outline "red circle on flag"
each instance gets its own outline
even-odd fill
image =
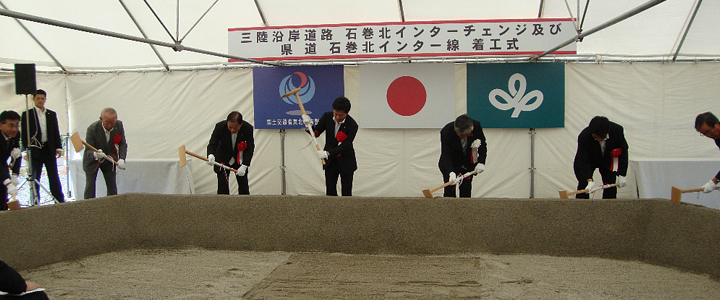
[[[419,112],[425,106],[427,95],[424,85],[416,78],[409,76],[402,76],[393,81],[388,88],[386,96],[388,104],[393,111],[398,114],[404,116],[411,116]]]

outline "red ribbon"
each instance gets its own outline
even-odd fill
[[[247,144],[245,141],[241,141],[243,142],[238,143],[237,147],[238,149],[237,157],[236,161],[239,163],[241,163],[241,155],[242,151],[246,150],[247,148]]]
[[[113,138],[113,144],[117,145],[121,142],[122,138],[119,134],[116,134]]]
[[[340,131],[337,132],[336,138],[339,143],[342,143],[347,137],[347,136],[344,132]]]
[[[612,150],[610,154],[612,158],[611,161],[610,170],[614,172],[617,172],[619,168],[619,157],[622,153],[622,149],[621,148],[617,148],[613,150]]]

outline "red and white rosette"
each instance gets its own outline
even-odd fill
[[[240,164],[242,163],[243,151],[247,149],[247,143],[244,141],[241,142],[237,144],[237,146],[238,149],[237,156],[236,160],[238,164]]]
[[[611,156],[611,161],[610,170],[614,172],[617,172],[619,167],[619,158],[622,154],[622,149],[620,148],[615,148],[617,149],[612,150],[610,154]]]
[[[336,138],[338,142],[338,146],[341,145],[344,140],[346,140],[347,136],[344,132],[340,131],[337,132]]]

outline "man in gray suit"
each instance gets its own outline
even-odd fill
[[[100,151],[96,152],[86,148],[83,157],[83,168],[86,174],[86,185],[84,195],[85,199],[95,198],[95,187],[98,170],[102,170],[107,188],[108,195],[117,195],[116,174],[115,165],[107,158],[108,156],[117,162],[117,167],[124,169],[127,150],[126,140],[123,125],[121,121],[117,120],[117,113],[115,109],[111,108],[106,108],[101,111],[100,120],[95,122],[88,127],[86,135],[86,142]]]

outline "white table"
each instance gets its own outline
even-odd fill
[[[630,161],[630,167],[635,171],[639,198],[663,198],[670,199],[671,195],[671,187],[676,186],[682,189],[698,188],[703,186],[706,182],[716,175],[720,169],[720,159],[653,159],[635,158]],[[683,194],[682,202],[691,203],[713,208],[720,209],[720,191],[715,191],[709,194],[699,193],[689,193]]]
[[[118,170],[117,177],[118,194],[127,193],[148,193],[171,194],[194,194],[194,187],[192,174],[188,166],[180,168],[178,159],[126,159],[126,170]],[[83,171],[81,159],[73,159],[69,161],[70,177],[72,184],[74,198],[77,200],[84,199],[85,179],[85,172]],[[98,171],[96,182],[96,197],[102,197],[107,195],[107,191],[102,171]]]

